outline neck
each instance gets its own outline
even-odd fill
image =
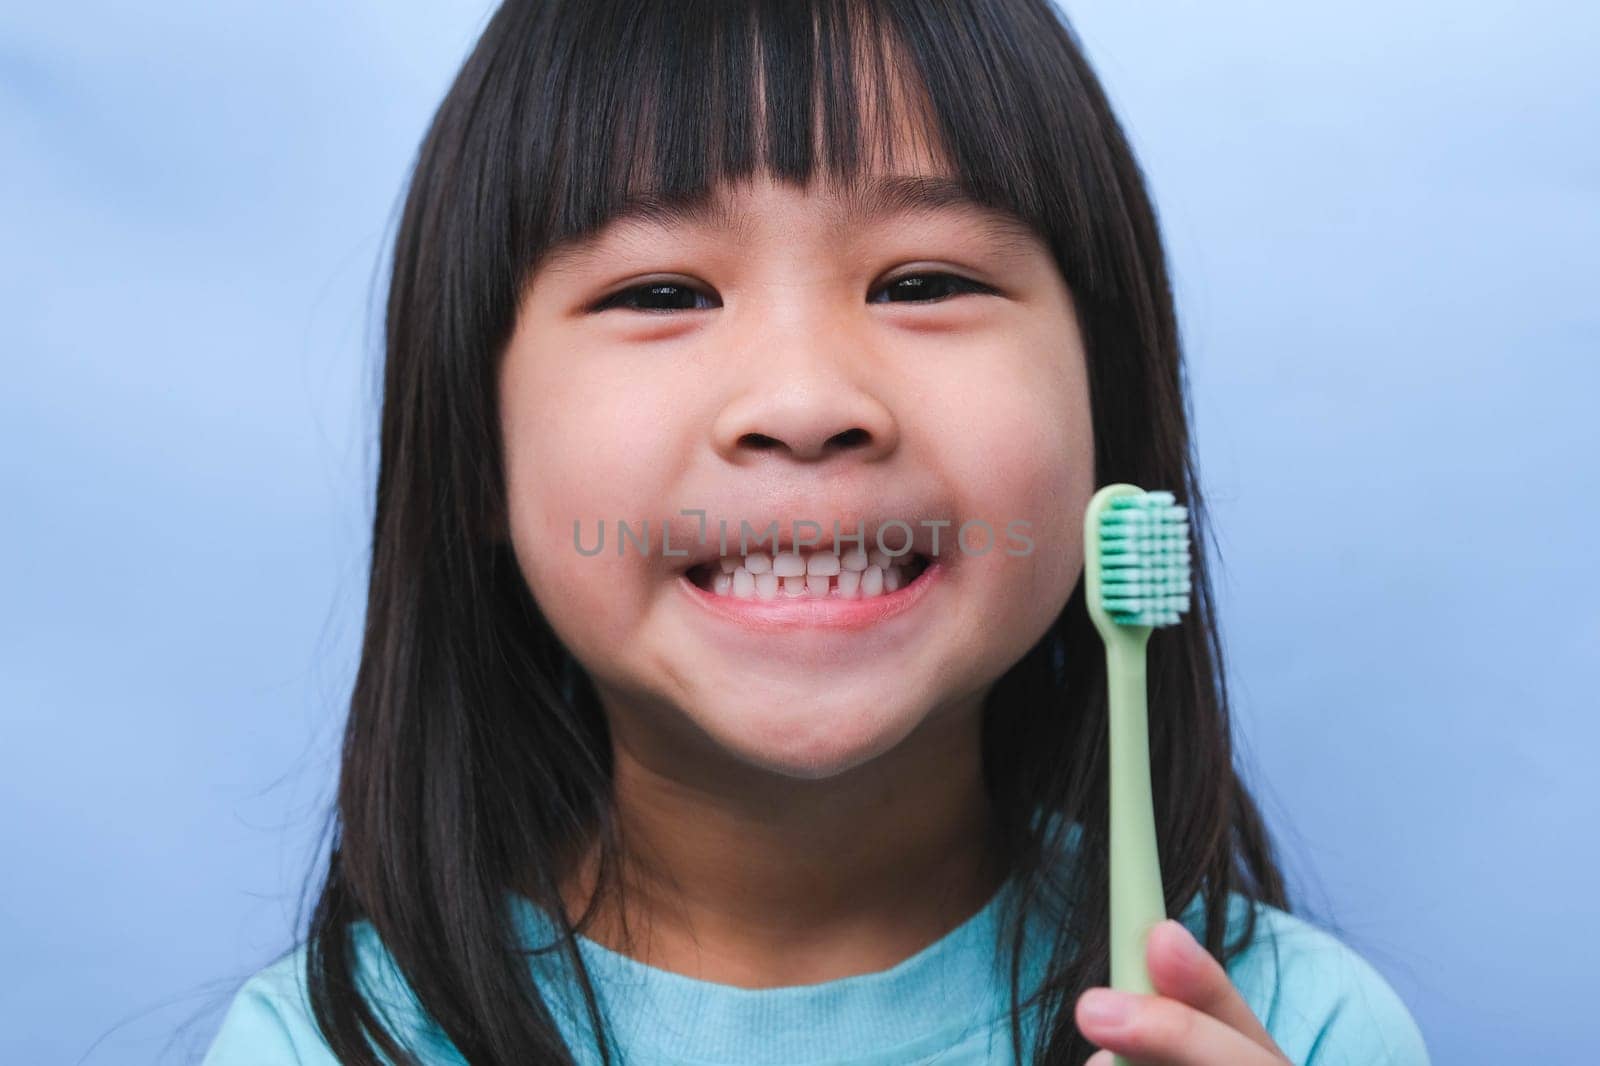
[[[563,891],[573,921],[598,891],[596,917],[583,934],[605,947],[660,968],[722,984],[751,988],[814,983],[889,968],[924,948],[976,913],[1004,881],[981,765],[981,693],[931,714],[913,733],[882,755],[824,780],[783,776],[657,736],[644,737],[614,728],[614,802],[622,839],[621,894],[599,884],[597,841],[567,875]],[[609,714],[611,722],[663,721],[666,716]],[[627,934],[644,927],[649,935],[634,942]]]

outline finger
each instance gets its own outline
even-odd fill
[[[1085,1061],[1084,1066],[1113,1066],[1113,1053],[1108,1050],[1101,1050],[1096,1052]]]
[[[1126,993],[1102,987],[1089,989],[1078,999],[1075,1016],[1082,1035],[1101,1047],[1145,1066],[1285,1066],[1288,1059],[1199,1010],[1166,996]]]
[[[1212,1017],[1278,1055],[1283,1055],[1219,962],[1204,949],[1181,923],[1167,918],[1153,927],[1147,942],[1147,968],[1156,993],[1182,1002]]]

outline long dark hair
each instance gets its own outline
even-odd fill
[[[354,925],[368,921],[430,1019],[474,1065],[573,1062],[521,951],[505,900],[515,886],[555,921],[605,1061],[611,1059],[595,996],[573,938],[593,911],[571,922],[559,888],[566,866],[588,841],[599,841],[602,877],[619,867],[608,728],[587,675],[550,630],[508,546],[495,380],[526,282],[552,245],[596,231],[631,193],[688,199],[761,168],[804,184],[822,167],[844,179],[864,164],[856,78],[882,94],[894,86],[921,103],[923,132],[978,200],[1021,217],[1044,237],[1074,297],[1088,357],[1098,485],[1118,480],[1171,489],[1189,509],[1196,542],[1192,609],[1181,626],[1153,634],[1148,667],[1155,812],[1169,914],[1204,894],[1207,949],[1225,962],[1254,937],[1254,924],[1224,945],[1230,893],[1290,909],[1272,846],[1255,803],[1235,770],[1228,703],[1204,550],[1208,528],[1191,450],[1179,338],[1161,239],[1139,166],[1069,25],[1048,0],[769,0],[652,4],[631,0],[507,0],[493,14],[422,139],[397,232],[387,304],[379,466],[364,640],[349,713],[326,873],[306,935],[306,976],[317,1024],[341,1062],[378,1065],[370,1041],[397,1063],[414,1063],[357,992]],[[1104,656],[1083,606],[1083,582],[1038,644],[994,685],[983,715],[984,772],[1020,902],[1004,919],[1014,948],[1021,946],[1023,909],[1068,898],[1041,995],[1036,1062],[1077,1064],[1093,1051],[1071,1019],[1078,993],[1109,978],[1107,882],[1097,861],[1073,879],[1055,862],[1060,826],[1080,826],[1082,854],[1098,859],[1108,847]]]

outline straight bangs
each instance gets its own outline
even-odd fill
[[[894,5],[848,0],[771,0],[750,4],[694,0],[675,4],[550,5],[552,16],[529,40],[553,37],[541,87],[529,86],[512,138],[523,146],[514,180],[489,187],[527,190],[528,199],[516,207],[514,256],[523,282],[551,256],[597,232],[619,216],[713,206],[716,190],[764,172],[807,189],[816,179],[847,193],[877,174],[901,174],[895,148],[909,138],[969,200],[1015,219],[1046,241],[1074,292],[1092,296],[1107,279],[1097,276],[1095,247],[1112,243],[1098,229],[1127,224],[1089,209],[1116,195],[1113,181],[1095,170],[1093,140],[1105,135],[1095,114],[1063,105],[1084,95],[1078,73],[1065,61],[1075,50],[1015,38],[1070,34],[1057,19],[1039,19],[1032,3],[1003,13],[954,5]]]

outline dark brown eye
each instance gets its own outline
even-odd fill
[[[888,283],[877,291],[898,298],[868,301],[873,303],[918,302],[936,302],[948,296],[963,292],[993,292],[989,287],[962,277],[946,273],[933,272],[906,275]]]
[[[622,290],[601,301],[593,310],[601,311],[616,307],[647,312],[690,310],[697,309],[696,297],[711,298],[700,290],[689,285],[675,282],[654,282]]]
[[[691,285],[677,282],[653,282],[624,289],[604,299],[592,308],[596,312],[617,308],[655,313],[702,309],[721,305],[714,297]],[[975,281],[947,273],[926,272],[903,276],[880,287],[875,294],[885,294],[889,299],[870,299],[871,303],[932,303],[964,292],[989,294],[993,289]],[[704,305],[697,303],[701,299],[708,301]]]

